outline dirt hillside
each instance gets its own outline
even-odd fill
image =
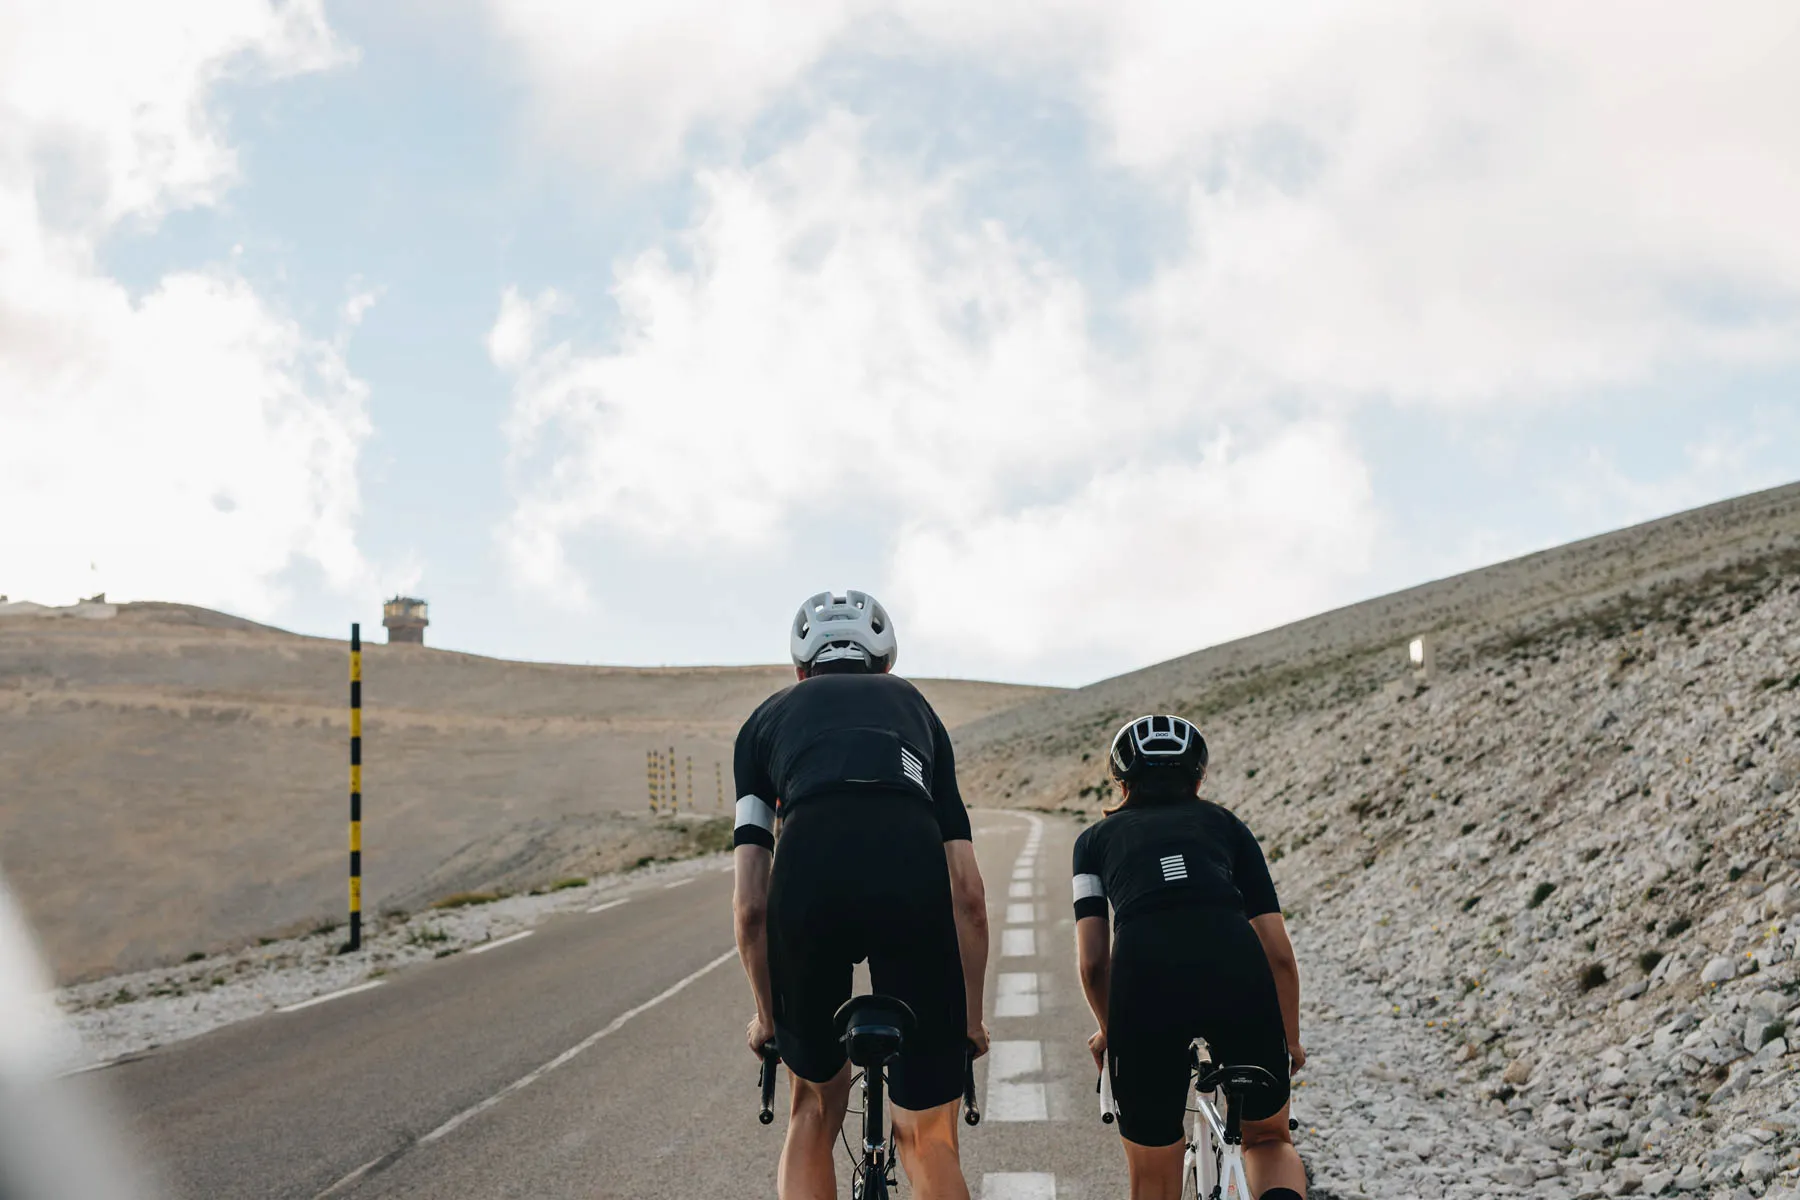
[[[1575,1197],[1673,1193],[1793,1199],[1800,1178],[1800,710],[1800,487],[1791,485],[1411,590],[987,717],[962,732],[963,759],[974,799],[1098,816],[1105,741],[1122,718],[1146,711],[1181,711],[1201,721],[1214,753],[1204,794],[1242,815],[1264,846],[1301,955],[1309,1089],[1301,1105],[1322,1196]],[[1436,672],[1413,675],[1405,646],[1417,634],[1435,636]]]
[[[27,612],[0,618],[0,868],[25,905],[62,980],[141,967],[342,916],[347,805],[347,646],[180,604],[129,604],[101,620]],[[414,907],[451,892],[484,887],[521,888],[679,851],[717,832],[648,816],[645,783],[646,750],[673,750],[680,764],[679,799],[683,811],[716,814],[730,801],[729,750],[738,725],[756,703],[793,677],[784,667],[637,669],[519,663],[412,646],[365,646],[365,908]],[[977,682],[918,680],[951,728],[1048,690]]]

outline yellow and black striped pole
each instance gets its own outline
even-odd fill
[[[650,811],[654,816],[656,810],[656,800],[654,754],[654,750],[646,750],[646,783],[648,803]]]
[[[362,767],[362,662],[359,624],[353,623],[351,633],[350,672],[350,727],[349,934],[346,951],[360,950],[362,915],[361,893],[362,877],[361,849]]]
[[[667,807],[670,812],[678,812],[678,784],[676,762],[674,749],[671,745],[668,754],[668,778]]]
[[[693,767],[691,755],[685,759],[686,787],[686,798],[690,813],[694,811],[693,790]]]
[[[715,760],[716,807],[716,811],[723,811],[722,771],[721,764]]]

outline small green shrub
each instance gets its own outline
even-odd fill
[[[1535,888],[1527,905],[1528,909],[1534,909],[1540,906],[1556,889],[1556,883],[1545,881],[1538,884]]]
[[[1481,900],[1480,895],[1471,896],[1462,901],[1461,906],[1461,910],[1466,913],[1472,910]]]
[[[1580,990],[1585,993],[1607,983],[1607,974],[1602,963],[1592,962],[1583,967],[1577,974],[1577,984]]]
[[[1661,951],[1654,949],[1642,951],[1638,956],[1636,961],[1641,970],[1647,974],[1654,970],[1664,957]]]
[[[1764,1027],[1761,1034],[1759,1045],[1765,1045],[1779,1038],[1784,1037],[1788,1030],[1788,1024],[1785,1019],[1777,1019]]]
[[[588,880],[584,877],[570,877],[557,881],[549,886],[548,891],[554,892],[587,886]]]
[[[192,963],[204,960],[208,956],[202,951],[194,951],[186,955],[183,961],[186,963]]]
[[[1671,920],[1665,930],[1665,935],[1669,937],[1675,937],[1689,929],[1692,924],[1691,919],[1685,916],[1681,916]]]
[[[1459,834],[1461,836],[1465,836],[1472,832],[1479,827],[1477,822],[1469,822],[1462,825]]]
[[[457,892],[433,903],[431,907],[445,910],[491,903],[504,898],[505,893],[496,891],[482,892]]]

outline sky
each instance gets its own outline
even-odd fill
[[[1379,0],[1235,6],[1114,0],[750,0],[596,4],[537,1],[14,0],[0,8],[0,595],[57,604],[91,594],[203,604],[316,635],[376,630],[385,595],[416,593],[432,603],[431,644],[502,657],[647,665],[781,661],[791,612],[811,592],[862,587],[894,613],[903,673],[1081,684],[1373,595],[1800,477],[1800,13],[1788,0],[1677,3]]]

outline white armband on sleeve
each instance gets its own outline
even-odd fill
[[[737,801],[735,813],[735,827],[754,826],[772,835],[775,823],[775,811],[770,805],[754,794],[747,794]]]
[[[1078,902],[1084,899],[1097,897],[1104,898],[1104,893],[1100,876],[1093,874],[1080,874],[1073,877],[1072,891],[1074,901]]]

